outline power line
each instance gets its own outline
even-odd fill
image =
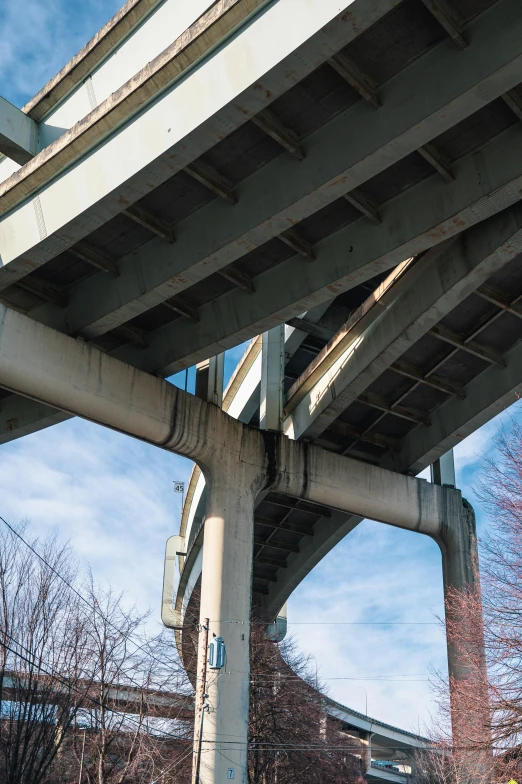
[[[130,717],[129,714],[117,710],[87,694],[67,679],[45,668],[39,663],[28,658],[18,651],[16,651],[4,642],[0,640],[0,646],[9,651],[13,654],[43,673],[48,676],[76,692],[99,708],[103,708],[121,717],[124,717],[126,721],[133,724],[138,727],[144,726]],[[15,644],[27,652],[31,653],[29,649],[18,641],[8,633],[4,631],[3,633]],[[190,740],[172,734],[164,730],[159,730],[166,736],[179,740]]]
[[[85,604],[97,614],[112,628],[126,640],[135,646],[135,653],[140,650],[144,652],[144,644],[140,645],[134,641],[130,635],[124,633],[102,613],[100,609],[93,605],[72,585],[50,564],[46,560],[22,535],[1,516],[0,519],[15,536],[45,565]],[[171,663],[167,663],[159,659],[150,652],[149,653],[150,659],[165,667],[172,667]],[[133,678],[128,676],[129,680],[136,688],[141,689],[142,685]]]
[[[356,626],[377,626],[384,625],[417,626],[424,626],[429,625],[440,626],[439,622],[411,622],[389,621],[363,622],[299,622],[287,621],[287,624],[291,626],[302,625],[328,625],[341,626],[345,625]]]
[[[431,625],[436,626],[440,626],[440,623],[432,621],[433,622],[422,622],[392,621],[382,620],[384,621],[364,622],[345,622],[341,621],[329,622],[324,621],[318,622],[302,622],[286,621],[287,625],[293,626],[300,625],[321,625],[344,626],[342,625],[367,626],[392,625],[421,626]],[[210,623],[231,623],[244,624],[244,621],[236,619],[218,619],[216,620],[211,620]]]
[[[15,536],[23,542],[30,551],[56,575],[74,594],[92,610],[97,614],[112,628],[116,631],[129,642],[136,646],[136,651],[140,650],[144,651],[144,644],[138,645],[129,634],[123,632],[103,614],[99,608],[92,604],[51,565],[46,560],[21,534],[2,517],[0,515],[0,519]],[[162,665],[167,667],[171,666],[170,663],[163,662],[152,654],[149,654],[153,660]],[[138,685],[133,681],[134,685]]]

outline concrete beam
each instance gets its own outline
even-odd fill
[[[0,445],[60,423],[69,419],[71,415],[39,402],[17,395],[13,395],[0,402]]]
[[[0,96],[0,153],[11,159],[22,166],[34,157],[37,153],[38,127],[35,121],[19,109]]]
[[[409,268],[387,291],[388,301],[384,310],[377,304],[362,318],[356,319],[342,332],[344,349],[341,353],[326,350],[318,357],[314,373],[306,373],[314,383],[305,387],[308,377],[296,382],[294,398],[299,402],[294,406],[292,396],[286,404],[291,415],[285,420],[284,432],[292,438],[316,438],[387,369],[426,333],[434,331],[435,325],[493,274],[521,253],[522,205],[518,204],[487,220],[439,247],[435,247]]]
[[[75,340],[1,305],[0,306],[0,383],[4,388],[66,413],[77,415],[173,452],[197,459],[211,456],[216,449],[234,448],[235,441],[243,426],[223,413],[216,406],[210,405],[162,380],[137,370],[109,356],[81,340]],[[211,419],[226,423],[227,434],[216,440],[212,435]],[[197,433],[206,432],[204,444]],[[198,424],[202,416],[207,422]]]
[[[263,109],[397,5],[401,0],[356,0],[350,3],[350,14],[346,16],[337,0],[303,6],[295,0],[272,3],[268,11],[251,19],[251,13],[262,6],[255,0],[225,3],[230,8],[228,33],[236,33],[237,13],[245,11],[241,21],[250,20],[241,33],[225,40],[212,25],[212,41],[199,37],[196,42],[198,66],[172,85],[172,70],[186,64],[183,35],[159,62],[153,62],[88,116],[90,120],[47,147],[30,177],[11,179],[5,184],[0,209],[13,211],[0,225],[0,250],[4,264],[0,271],[2,279],[8,266],[11,282],[80,240],[185,167]],[[222,10],[225,2],[219,2],[208,13]],[[162,65],[167,69],[160,79],[156,78]],[[32,193],[39,198],[21,203]],[[182,48],[180,60],[175,46]],[[107,135],[117,126],[117,133]]]
[[[507,367],[492,365],[464,387],[466,394],[466,400],[451,398],[431,415],[431,423],[429,427],[419,427],[409,433],[401,443],[401,450],[399,454],[388,454],[383,458],[382,465],[393,470],[417,474],[497,415],[519,401],[522,395],[522,344],[520,343],[503,356]]]
[[[163,381],[113,358],[84,342],[64,335],[0,304],[0,381],[4,388],[140,439],[164,449],[219,468],[223,461],[223,450],[257,471],[266,484],[277,492],[307,499],[312,502],[437,537],[444,517],[443,508],[452,491],[291,440],[278,433],[263,433],[242,424],[219,409]]]
[[[280,156],[242,183],[239,199],[233,210],[221,200],[212,202],[179,224],[176,230],[178,242],[174,250],[159,241],[152,241],[120,262],[120,280],[114,283],[96,277],[80,285],[72,292],[68,312],[72,331],[92,338],[141,313],[226,266],[321,208],[352,190],[478,110],[522,79],[522,21],[515,0],[503,0],[472,23],[473,44],[464,58],[458,50],[444,42],[421,58],[383,87],[383,107],[369,118],[367,104],[359,102],[301,142],[307,157],[298,163],[290,156]],[[505,34],[506,29],[518,30],[519,36]],[[423,101],[419,101],[419,84],[422,88]],[[151,268],[150,257],[156,258]]]
[[[516,125],[474,155],[455,164],[456,181],[449,185],[435,175],[381,207],[382,225],[376,229],[364,217],[315,245],[316,263],[305,262],[297,255],[255,278],[256,293],[248,296],[235,290],[200,308],[200,320],[197,326],[182,322],[163,327],[148,336],[149,348],[141,354],[127,346],[116,352],[119,358],[148,370],[168,375],[253,337],[322,303],[331,300],[333,296],[401,263],[407,258],[431,247],[518,201],[522,192],[522,128]]]

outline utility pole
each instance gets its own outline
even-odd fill
[[[194,726],[196,745],[196,753],[193,766],[192,780],[192,784],[199,784],[200,780],[201,747],[202,741],[204,715],[206,707],[205,703],[206,693],[207,658],[208,654],[209,618],[206,618],[201,630],[203,635],[202,648],[202,654],[198,676],[199,684],[197,697],[198,703],[198,713]]]
[[[82,749],[80,765],[79,778],[79,784],[81,784],[83,772],[84,756],[85,748],[86,732],[86,728],[84,728],[83,737]]]

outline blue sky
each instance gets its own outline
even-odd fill
[[[316,655],[319,671],[330,687],[332,696],[364,711],[367,699],[370,714],[407,729],[421,730],[431,711],[430,668],[445,670],[445,642],[434,616],[442,612],[441,562],[437,546],[427,538],[366,520],[316,568],[291,597],[289,611],[290,628],[306,651]],[[190,462],[80,420],[75,419],[2,447],[2,469],[0,473],[0,515],[11,521],[29,519],[37,535],[55,528],[63,540],[69,539],[81,559],[89,561],[97,578],[110,580],[142,608],[152,606],[154,622],[158,623],[165,539],[179,529],[180,497],[172,493],[172,480],[189,480]],[[119,0],[5,0],[0,5],[0,94],[21,107],[74,55],[120,6]],[[483,454],[489,449],[500,417],[461,444],[456,450],[458,483],[467,498],[476,505],[473,489]],[[242,350],[237,349],[227,354],[228,374]],[[385,620],[397,625],[351,625],[358,623],[376,623]],[[486,523],[477,508],[480,529]],[[176,382],[182,386],[185,378],[177,376]],[[371,680],[386,675],[390,680]]]
[[[26,0],[3,0],[0,4],[0,28],[2,32],[0,39],[0,94],[15,105],[21,107],[53,77],[122,6],[120,0]]]

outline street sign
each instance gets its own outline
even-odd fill
[[[178,481],[174,481],[174,492],[183,494],[185,489],[185,483],[183,482]]]

